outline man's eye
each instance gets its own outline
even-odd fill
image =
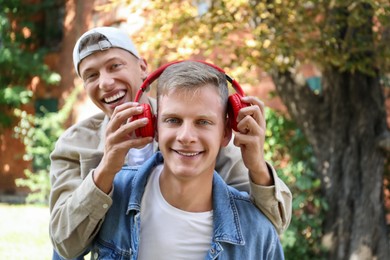
[[[84,78],[83,76],[84,81],[88,81],[89,79],[89,81],[96,77],[97,75],[97,73],[90,73],[85,75],[84,74]]]
[[[180,121],[176,118],[168,118],[163,121],[169,124],[178,124],[179,122]]]
[[[116,63],[111,66],[113,70],[114,69],[115,69],[121,66],[123,64],[119,63]]]
[[[200,125],[209,125],[212,123],[208,120],[199,120],[198,123]]]

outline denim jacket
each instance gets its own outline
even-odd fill
[[[211,245],[205,259],[270,259],[274,260],[285,259],[277,232],[272,224],[252,203],[247,193],[241,192],[227,185],[218,174],[214,171],[213,182],[213,236]],[[113,203],[107,214],[99,232],[92,245],[91,259],[137,259],[140,237],[140,224],[142,220],[140,214],[141,201],[148,178],[153,168],[164,162],[161,153],[157,153],[144,164],[138,167],[123,167],[114,179]]]

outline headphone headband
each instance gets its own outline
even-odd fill
[[[137,93],[135,99],[133,101],[138,102],[142,95],[150,85],[151,84],[161,75],[166,68],[174,64],[179,63],[186,61],[187,60],[181,60],[179,61],[174,61],[163,65],[153,72],[145,79]],[[230,82],[235,90],[240,96],[244,96],[244,92],[238,82],[226,74],[224,70],[220,68],[213,64],[204,61],[198,60],[188,60],[189,61],[193,61],[205,64],[211,67],[224,74],[225,74],[226,80]]]

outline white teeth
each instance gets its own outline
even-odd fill
[[[107,104],[108,103],[112,102],[118,99],[123,97],[125,94],[125,92],[123,91],[119,91],[118,93],[110,97],[104,98],[104,100]]]
[[[186,153],[178,151],[177,151],[180,155],[187,156],[192,157],[190,156],[195,156],[201,153],[198,152],[196,153]]]

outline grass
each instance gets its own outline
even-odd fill
[[[52,253],[52,247],[50,242],[48,229],[49,225],[49,211],[48,207],[28,205],[16,205],[0,204],[0,259],[27,260],[42,260],[51,259]]]

